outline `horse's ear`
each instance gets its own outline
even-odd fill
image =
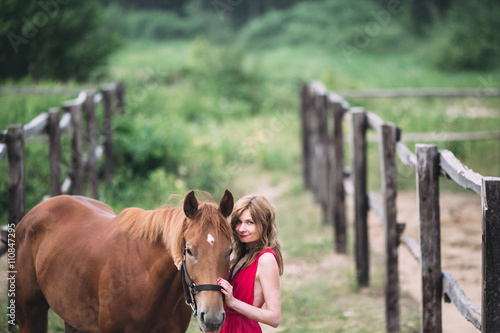
[[[233,209],[234,203],[234,199],[232,193],[226,189],[224,194],[222,198],[221,199],[219,206],[219,211],[221,212],[223,216],[227,218],[231,213]]]
[[[195,216],[198,210],[198,202],[195,196],[194,191],[190,191],[185,198],[184,203],[183,209],[186,216],[191,219]]]

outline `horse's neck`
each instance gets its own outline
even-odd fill
[[[146,313],[153,312],[162,307],[165,299],[171,297],[182,297],[182,287],[178,278],[179,272],[174,265],[170,253],[161,242],[157,242],[153,244],[141,239],[128,239],[128,251],[126,256],[123,260],[122,270],[116,270],[121,274],[116,274],[115,279],[121,279],[122,283],[120,286],[127,288],[127,292],[134,297],[147,300],[147,301],[138,300],[138,303],[142,305],[141,311]]]
[[[130,208],[126,209],[117,217],[119,221],[120,229],[126,232],[130,235],[136,238],[142,239],[154,246],[159,245],[166,249],[171,256],[175,265],[179,268],[182,260],[183,240],[183,225],[185,218],[182,208],[159,208],[148,212],[138,208]]]

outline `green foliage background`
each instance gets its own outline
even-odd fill
[[[96,1],[73,1],[69,0],[25,1],[5,0],[0,3],[0,76],[0,80],[8,78],[18,79],[29,77],[36,80],[49,79],[66,80],[70,79],[83,80],[88,79],[92,73],[97,74],[105,63],[108,56],[119,44],[118,40],[105,31],[102,24],[101,9],[100,3]]]
[[[269,48],[295,46],[327,49],[331,52],[340,52],[349,57],[364,52],[390,53],[403,51],[416,52],[430,60],[436,68],[443,70],[483,70],[496,68],[500,56],[500,38],[497,32],[499,27],[500,4],[489,1],[446,0],[413,2],[408,0],[362,0],[348,3],[340,0],[292,1],[222,1],[205,2],[200,0],[159,2],[149,1],[101,0],[82,1],[74,0],[47,0],[22,2],[7,0],[0,3],[0,79],[30,79],[83,80],[101,77],[110,54],[119,46],[120,40],[141,39],[164,41],[191,39],[201,36],[212,42],[228,45],[240,44],[247,48]]]
[[[500,3],[488,1],[472,1],[455,1],[448,15],[447,20],[443,20],[435,29],[436,35],[434,43],[435,47],[432,55],[434,62],[438,68],[449,70],[463,69],[470,70],[485,70],[493,68],[499,65],[500,45],[500,36],[498,32],[500,28],[500,22],[498,19],[500,12]]]
[[[14,1],[3,1],[0,49],[1,78],[17,77],[20,82],[9,79],[4,82],[24,85],[36,83],[44,87],[57,86],[62,79],[69,88],[95,86],[92,80],[124,81],[127,88],[127,114],[115,120],[115,154],[117,172],[112,185],[102,189],[103,199],[117,204],[117,210],[133,202],[148,207],[156,206],[160,193],[183,192],[194,187],[217,193],[240,171],[239,163],[256,163],[268,170],[286,169],[300,160],[300,155],[286,153],[287,142],[275,147],[266,143],[266,132],[258,139],[237,134],[257,132],[271,120],[286,119],[286,115],[295,115],[298,108],[296,90],[300,83],[320,78],[330,90],[395,87],[461,87],[494,89],[498,87],[496,16],[499,8],[481,1],[470,3],[440,1],[439,8],[425,0],[425,10],[409,2],[363,0],[347,4],[339,0],[292,2],[271,1],[250,18],[250,4],[242,1],[231,2],[227,7],[196,0],[170,4],[168,10],[157,8],[151,3],[46,0],[22,6]],[[495,101],[474,99],[452,102],[429,98],[429,100],[357,100],[356,103],[380,114],[385,120],[397,123],[406,132],[498,130],[498,121],[485,118],[467,119],[467,110],[471,107],[494,109]],[[74,96],[22,96],[0,95],[0,129],[12,123],[26,123],[39,113]],[[498,175],[498,158],[494,155],[491,163],[484,165],[475,156],[496,147],[497,142],[440,144],[443,148],[452,147],[457,156],[472,168],[480,167],[485,174]],[[49,169],[28,166],[27,173],[35,179],[28,181],[28,208],[37,203],[46,191],[42,185],[48,177]],[[48,17],[27,44],[20,44],[19,56],[13,57],[8,34],[14,32],[21,34],[41,11]],[[33,165],[42,165],[47,150],[42,143],[27,144],[28,155],[36,161]],[[151,189],[142,194],[140,202],[136,201],[137,188]],[[0,179],[0,190],[7,194],[7,183]],[[7,195],[0,197],[1,207],[6,207]],[[413,183],[412,176],[405,177],[409,187]],[[450,107],[459,110],[449,118]],[[1,163],[0,171],[6,172],[6,164]],[[117,48],[119,37],[122,41],[123,49]],[[97,66],[108,63],[106,71]],[[69,170],[69,163],[65,162],[64,170]],[[63,159],[70,161],[68,151]],[[421,11],[430,17],[418,16]]]
[[[417,87],[444,87],[490,89],[499,89],[497,24],[498,6],[489,2],[401,1],[396,14],[390,12],[389,1],[367,0],[348,2],[337,0],[258,2],[261,8],[251,16],[250,2],[232,1],[233,7],[214,7],[213,3],[195,0],[163,2],[168,10],[155,7],[155,1],[102,1],[72,1],[60,6],[57,12],[14,57],[7,33],[22,31],[24,15],[31,20],[41,7],[36,1],[22,7],[17,2],[8,0],[0,3],[0,78],[5,86],[35,86],[48,89],[61,86],[83,90],[103,82],[124,81],[126,88],[126,112],[114,117],[115,175],[110,185],[101,184],[99,198],[117,211],[130,206],[155,208],[168,201],[170,194],[184,194],[191,189],[207,190],[218,200],[226,187],[231,189],[237,198],[246,193],[245,182],[255,184],[265,179],[272,184],[292,184],[280,208],[286,228],[280,230],[286,253],[297,258],[321,257],[331,252],[331,240],[318,212],[302,209],[309,198],[302,188],[298,84],[318,79],[330,90]],[[350,100],[351,106],[361,106],[398,125],[404,133],[496,131],[500,128],[498,98],[478,99],[409,98]],[[379,312],[366,309],[383,290],[383,278],[379,277],[373,290],[367,293],[359,311],[367,320],[354,322],[337,310],[344,298],[332,305],[332,301],[347,290],[349,300],[361,297],[351,279],[317,298],[310,297],[318,281],[313,281],[297,294],[296,288],[284,291],[284,323],[299,332],[315,331],[313,327],[328,327],[334,321],[342,332],[363,332],[383,330]],[[39,114],[76,95],[14,95],[1,93],[0,98],[0,131],[14,123],[25,124]],[[441,149],[450,149],[464,164],[483,175],[500,176],[500,143],[496,140],[481,141],[433,142]],[[27,210],[38,203],[49,192],[46,137],[41,136],[26,142]],[[369,188],[375,190],[379,188],[377,145],[369,144]],[[8,187],[6,176],[0,178],[0,221],[7,222]],[[415,173],[398,164],[398,185],[402,189],[414,188]],[[69,136],[63,137],[63,175],[70,171]],[[403,332],[418,332],[418,319],[403,319]],[[7,175],[6,159],[0,161],[0,174]],[[50,325],[53,331],[61,330],[61,322]],[[455,186],[443,184],[445,190],[457,190]],[[309,311],[308,320],[296,320]],[[102,110],[98,108],[98,121],[102,121]],[[432,6],[442,2],[443,10]]]

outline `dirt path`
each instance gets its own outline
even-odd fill
[[[441,254],[442,270],[450,272],[463,290],[467,297],[477,306],[481,307],[481,267],[482,261],[481,256],[482,218],[480,197],[473,193],[463,192],[465,193],[440,193],[441,246]],[[399,252],[400,256],[400,278],[402,290],[410,293],[418,302],[421,298],[420,268],[406,248],[401,248]],[[398,194],[398,220],[407,224],[405,233],[418,241],[419,240],[416,192],[407,192]],[[460,315],[452,303],[443,303],[443,333],[477,333],[477,329]],[[369,226],[374,233],[380,233],[382,228]]]
[[[480,308],[481,302],[481,218],[482,220],[480,198],[475,193],[440,193],[441,246],[441,254],[442,270],[450,272],[470,300]],[[404,245],[399,248],[399,276],[402,294],[407,292],[421,306],[421,287],[420,266]],[[406,224],[405,232],[419,243],[419,233],[418,212],[416,192],[398,192],[398,221]],[[478,333],[477,329],[460,315],[452,303],[443,303],[443,312],[442,321],[443,333]],[[372,253],[383,256],[384,236],[383,226],[375,214],[369,214],[370,246]]]

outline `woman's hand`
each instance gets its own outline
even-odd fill
[[[226,280],[222,278],[218,278],[218,283],[222,288],[221,290],[225,297],[225,303],[228,307],[232,307],[236,299],[233,296],[233,286]]]

